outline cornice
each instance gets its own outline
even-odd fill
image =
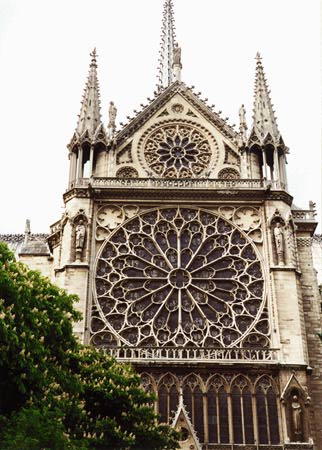
[[[233,183],[228,183],[226,188],[221,187],[219,188],[208,187],[202,184],[202,180],[171,180],[168,186],[162,186],[162,180],[160,180],[160,186],[149,186],[148,184],[140,186],[128,184],[109,184],[108,179],[103,180],[107,182],[101,185],[89,182],[88,186],[74,187],[64,194],[64,199],[65,203],[74,198],[83,198],[95,200],[132,200],[140,201],[145,199],[158,201],[162,200],[179,201],[253,201],[263,202],[266,201],[282,201],[291,207],[293,197],[285,191],[275,190],[268,190],[264,187],[246,187],[240,188],[234,187]],[[196,181],[196,183],[189,187],[189,183]],[[216,180],[208,180],[211,182],[216,182]],[[200,187],[197,186],[200,181]]]

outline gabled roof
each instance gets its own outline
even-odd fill
[[[184,405],[183,400],[181,395],[180,397],[179,405],[176,414],[172,423],[172,427],[179,431],[183,428],[187,430],[188,434],[187,438],[183,441],[179,441],[181,444],[181,448],[194,448],[196,450],[203,450],[199,442],[198,438],[196,434],[193,426],[190,420],[189,415]],[[189,445],[189,447],[184,446],[185,443]]]
[[[238,134],[227,122],[226,120],[221,118],[219,114],[212,109],[206,102],[207,101],[201,99],[199,95],[193,92],[193,90],[180,80],[173,83],[159,94],[155,92],[155,99],[149,99],[150,103],[146,106],[142,105],[143,109],[139,112],[138,112],[134,118],[130,118],[129,122],[116,134],[116,144],[118,145],[130,137],[159,110],[161,110],[164,106],[174,95],[178,93],[197,109],[204,117],[223,133],[223,135],[235,143],[237,138]]]

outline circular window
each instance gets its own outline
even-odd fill
[[[96,267],[96,305],[102,327],[114,333],[121,342],[132,345],[223,346],[242,345],[247,336],[248,343],[260,344],[260,338],[268,335],[267,314],[264,309],[264,284],[262,268],[257,252],[250,239],[230,222],[208,211],[190,208],[166,208],[145,212],[129,220],[115,230],[105,242],[100,252]],[[103,330],[96,328],[97,333]]]
[[[157,175],[166,178],[187,178],[200,176],[209,166],[211,159],[211,149],[208,136],[202,131],[188,124],[182,123],[180,124],[173,124],[165,125],[151,132],[146,139],[144,146],[144,154],[145,160],[150,169]]]

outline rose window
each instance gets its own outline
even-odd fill
[[[115,342],[138,346],[234,346],[258,346],[267,345],[269,329],[264,299],[264,283],[262,270],[257,251],[248,237],[229,221],[204,210],[188,208],[169,208],[146,212],[129,220],[115,230],[102,247],[96,266],[96,312],[91,321],[92,333],[107,343]]]
[[[158,129],[149,135],[144,147],[144,154],[146,162],[155,174],[167,178],[187,178],[199,176],[209,165],[211,158],[211,150],[208,137],[200,131],[186,124],[171,124]]]

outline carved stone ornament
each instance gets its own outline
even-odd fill
[[[139,210],[139,207],[134,205],[104,205],[99,208],[97,214],[96,240],[104,240],[110,233],[113,230],[127,219],[131,218],[137,214]]]
[[[218,177],[220,179],[236,179],[240,178],[240,174],[239,173],[236,169],[232,168],[224,168],[219,172]]]
[[[174,207],[144,212],[123,223],[125,211],[118,207],[101,207],[98,216],[100,224],[115,229],[104,243],[99,253],[95,270],[96,291],[95,300],[102,327],[108,329],[123,343],[133,345],[226,346],[248,346],[264,347],[269,345],[269,332],[268,315],[265,303],[265,286],[262,266],[256,249],[245,233],[238,231],[232,223],[211,212],[199,209]]]
[[[174,113],[183,113],[184,109],[184,106],[182,104],[178,103],[175,104],[171,107],[173,108],[171,108]]]
[[[218,207],[218,213],[229,220],[232,220],[234,224],[241,228],[253,241],[258,243],[262,242],[262,238],[261,219],[260,210],[257,208],[249,206],[238,207],[228,206]]]
[[[138,178],[138,174],[137,170],[132,167],[131,167],[126,166],[119,169],[118,170],[116,174],[116,178]]]
[[[212,150],[210,144],[210,139],[204,131],[187,123],[183,122],[179,123],[165,124],[149,133],[143,147],[144,159],[149,169],[151,169],[155,175],[167,178],[188,178],[201,176],[209,167],[212,157]]]

